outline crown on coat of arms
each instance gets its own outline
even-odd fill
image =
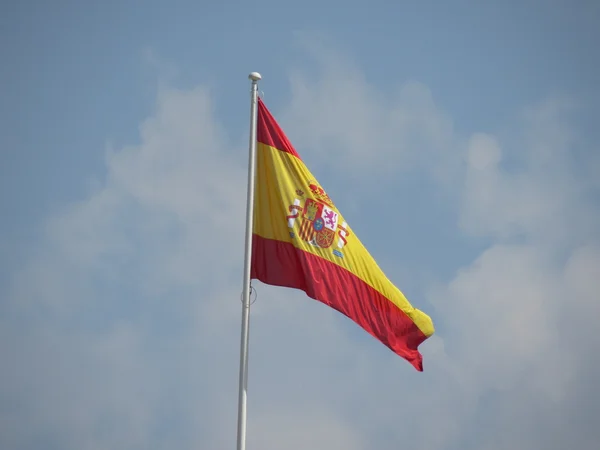
[[[331,199],[323,189],[315,182],[311,182],[309,185],[310,191],[311,189],[311,194],[318,200],[330,206],[334,205]]]

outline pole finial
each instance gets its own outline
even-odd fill
[[[254,82],[260,81],[262,77],[261,76],[258,72],[251,72],[248,77],[248,78]]]

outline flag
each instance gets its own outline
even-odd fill
[[[345,315],[397,354],[412,364],[417,370],[422,371],[422,357],[417,347],[435,331],[429,316],[412,306],[402,293],[385,275],[354,233],[331,199],[309,170],[261,99],[258,99],[256,166],[251,268],[251,277],[266,284],[299,289],[315,299]]]

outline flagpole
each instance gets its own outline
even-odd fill
[[[251,283],[251,267],[252,237],[254,194],[255,167],[258,89],[258,81],[262,78],[258,72],[251,72],[248,77],[252,81],[251,88],[251,104],[249,150],[247,197],[246,214],[245,251],[243,279],[241,336],[240,353],[239,387],[237,441],[237,450],[245,450],[246,446],[247,396],[248,362],[249,332],[249,323]]]

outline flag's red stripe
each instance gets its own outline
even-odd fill
[[[298,249],[290,243],[265,238],[253,234],[252,267],[251,277],[267,284],[301,289],[310,297],[322,302],[347,316],[401,357],[407,359],[417,370],[422,371],[422,357],[417,348],[427,338],[407,315],[380,293],[346,269],[315,255]]]
[[[291,154],[299,159],[301,159],[296,151],[274,118],[261,100],[259,98],[258,105],[257,136],[257,141],[280,150]]]

